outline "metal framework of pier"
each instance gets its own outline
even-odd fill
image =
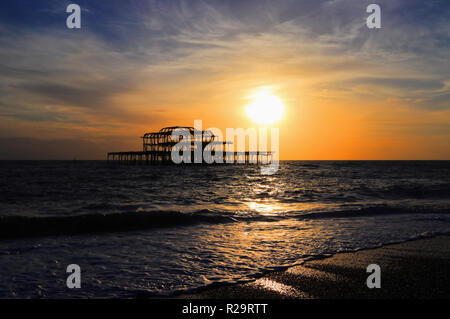
[[[200,144],[202,148],[201,153],[202,155],[204,150],[209,150],[213,156],[222,155],[223,163],[250,164],[269,164],[272,160],[272,153],[269,151],[262,152],[252,151],[239,152],[226,150],[227,146],[233,142],[218,141],[216,136],[210,131],[197,131],[192,127],[186,127],[177,126],[173,127],[167,127],[162,129],[158,132],[145,133],[141,138],[143,139],[143,151],[115,152],[109,152],[107,155],[107,161],[113,163],[132,165],[161,164],[169,164],[173,163],[171,156],[172,150],[181,151],[180,145],[180,141],[187,137],[189,142],[185,142],[184,147],[189,146],[184,150],[190,157],[190,162],[195,163],[195,156],[198,151],[197,148]],[[185,134],[173,138],[175,130],[182,130]],[[205,163],[202,159],[200,163]]]

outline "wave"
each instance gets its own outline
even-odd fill
[[[163,212],[135,212],[104,214],[90,214],[73,216],[53,217],[0,216],[0,238],[6,239],[11,238],[57,235],[70,235],[86,233],[130,231],[155,228],[177,226],[189,225],[201,223],[224,223],[233,221],[233,217],[213,214],[207,211],[201,211],[194,213],[184,213],[173,211],[167,211]]]
[[[87,233],[117,232],[143,230],[156,228],[186,226],[198,224],[219,224],[237,222],[277,221],[290,218],[301,220],[366,217],[373,216],[408,214],[450,214],[450,207],[434,208],[425,206],[411,207],[394,207],[386,205],[349,208],[343,208],[331,211],[326,211],[319,209],[311,211],[290,211],[274,215],[264,215],[254,212],[241,212],[237,213],[227,212],[216,212],[206,209],[193,212],[163,211],[128,212],[105,214],[90,214],[70,216],[33,217],[23,216],[0,216],[0,239],[6,239],[28,237],[62,235],[73,235]]]
[[[332,211],[320,212],[312,212],[303,214],[299,216],[299,219],[318,219],[341,218],[363,218],[361,217],[396,215],[427,214],[450,214],[450,208],[434,208],[425,206],[411,207],[394,207],[386,205],[380,205],[378,206],[364,207],[352,209],[344,209]]]

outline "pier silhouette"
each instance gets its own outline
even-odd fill
[[[272,160],[272,152],[267,150],[263,151],[236,151],[230,147],[234,143],[217,140],[217,136],[208,130],[199,131],[191,127],[175,126],[162,128],[160,131],[146,133],[141,137],[143,141],[143,151],[109,152],[107,155],[107,161],[113,163],[132,165],[165,164],[175,163],[172,159],[172,152],[186,152],[189,162],[183,162],[183,164],[192,163],[197,163],[207,164],[202,155],[206,151],[216,158],[221,158],[223,161],[215,161],[209,164],[227,163],[244,164],[269,164]],[[186,134],[178,134],[183,131]]]

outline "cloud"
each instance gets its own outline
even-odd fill
[[[71,160],[75,159],[80,160],[91,160],[93,159],[102,160],[106,158],[106,153],[115,148],[124,150],[134,144],[132,140],[125,139],[116,137],[109,140],[109,143],[104,143],[80,139],[43,139],[24,137],[14,137],[10,138],[0,138],[0,147],[3,151],[0,155],[0,160]]]
[[[27,93],[33,94],[42,98],[43,102],[82,107],[95,108],[105,107],[107,102],[111,102],[109,99],[116,94],[120,93],[123,87],[115,86],[116,83],[93,83],[89,86],[85,84],[82,88],[79,83],[72,85],[67,85],[49,82],[50,83],[26,83],[12,88]]]

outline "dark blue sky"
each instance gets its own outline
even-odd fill
[[[94,33],[108,41],[126,44],[132,39],[140,40],[143,36],[160,36],[178,34],[182,28],[195,28],[195,23],[211,15],[211,11],[204,8],[213,8],[215,13],[224,18],[230,17],[241,24],[239,29],[229,33],[263,32],[276,25],[290,20],[295,21],[316,35],[324,34],[337,25],[344,25],[362,17],[366,6],[374,1],[333,0],[328,1],[290,0],[286,1],[250,0],[179,1],[169,0],[152,1],[140,0],[81,0],[75,1],[49,0],[5,0],[0,3],[0,20],[2,24],[21,29],[58,29],[65,26],[66,8],[68,4],[73,3],[80,5],[83,11],[83,31]],[[440,32],[435,28],[442,28],[442,23],[449,20],[450,12],[450,2],[445,0],[420,1],[416,0],[400,1],[388,1],[384,0],[375,2],[382,6],[385,26],[425,28],[436,32],[436,41],[440,41],[448,47],[449,42],[448,31]],[[150,17],[163,24],[160,28],[152,29],[146,22]],[[332,10],[326,9],[327,3],[334,6]]]

